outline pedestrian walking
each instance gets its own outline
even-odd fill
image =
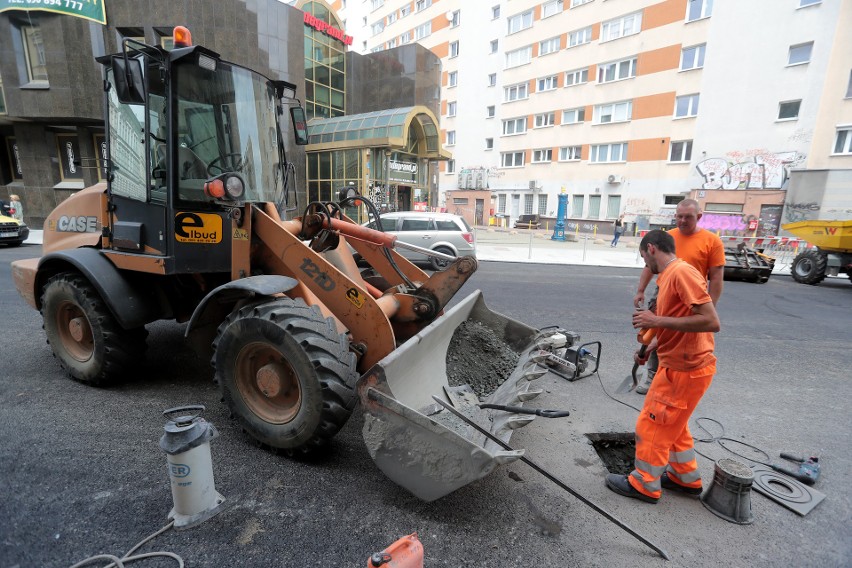
[[[10,207],[13,218],[23,222],[23,207],[19,196],[15,194],[12,194],[9,196],[10,200]]]
[[[620,237],[623,233],[624,227],[623,222],[624,216],[622,213],[614,222],[614,236],[611,242],[611,247],[616,247]]]
[[[724,266],[726,262],[723,243],[716,234],[698,227],[698,221],[703,217],[699,203],[692,199],[685,199],[679,203],[676,209],[676,219],[677,227],[667,233],[673,237],[678,257],[694,267],[705,277],[708,292],[715,307],[723,291]],[[638,385],[635,392],[643,395],[647,393],[655,376],[658,365],[658,357],[656,351],[658,344],[654,338],[646,349],[649,355],[644,381]],[[637,293],[634,297],[634,306],[639,309],[644,303],[644,293],[653,276],[647,265],[640,275]],[[650,306],[657,293],[657,287],[655,287],[648,302]]]
[[[649,271],[658,277],[657,314],[647,310],[638,310],[632,315],[634,329],[655,329],[660,367],[655,381],[651,385],[636,424],[636,447],[634,469],[629,475],[608,474],[605,481],[607,487],[618,494],[656,504],[661,496],[663,488],[698,497],[703,490],[688,422],[692,413],[711,383],[716,370],[716,358],[714,354],[714,333],[720,330],[720,322],[707,286],[706,277],[690,264],[676,257],[675,239],[664,231],[652,230],[642,238],[639,249]],[[640,364],[646,363],[637,350],[633,359]]]

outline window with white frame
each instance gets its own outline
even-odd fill
[[[415,12],[418,12],[423,10],[431,6],[432,4],[432,0],[416,0],[415,3]]]
[[[492,13],[492,19],[498,19],[500,16],[500,6],[498,5],[496,5],[491,8]]]
[[[409,30],[400,35],[400,43],[403,45],[410,43],[412,38],[412,34],[411,30]]]
[[[387,15],[387,23],[388,25],[392,24],[397,21],[398,17],[398,12],[395,10]]]
[[[505,213],[506,211],[507,198],[506,194],[499,194],[498,197],[498,207],[497,209],[499,213]]]
[[[603,42],[612,40],[631,35],[638,34],[641,30],[642,16],[642,12],[637,12],[606,21],[601,24],[601,34],[600,41]]]
[[[559,161],[577,161],[581,160],[582,146],[568,146],[559,148]]]
[[[631,78],[636,76],[636,70],[637,58],[634,57],[622,60],[598,65],[598,83],[604,83]]]
[[[553,126],[555,123],[555,113],[550,112],[548,113],[544,113],[536,114],[534,118],[534,127],[539,128]]]
[[[794,100],[792,101],[787,101],[779,103],[779,107],[778,120],[794,120],[798,118],[801,104],[801,100]]]
[[[383,31],[385,26],[384,20],[372,24],[371,28],[371,32],[373,36],[377,35]]]
[[[411,13],[411,5],[407,3],[400,7],[400,18],[403,18],[407,16]]]
[[[501,166],[506,168],[513,167],[524,167],[524,157],[525,155],[523,151],[519,152],[511,152],[501,153]]]
[[[593,219],[599,219],[600,217],[601,195],[590,195],[589,197],[588,218]]]
[[[457,86],[458,82],[458,73],[457,71],[453,71],[448,73],[448,85],[449,87],[453,87]]]
[[[589,162],[594,163],[626,162],[627,157],[627,142],[621,143],[593,145],[590,148],[590,153]]]
[[[508,23],[508,34],[512,34],[532,27],[533,23],[533,10],[528,10],[528,11],[509,17],[507,21]]]
[[[590,43],[592,38],[592,27],[589,26],[584,28],[570,32],[568,36],[568,48],[584,44]]]
[[[675,113],[675,117],[679,118],[688,117],[693,117],[698,114],[699,98],[699,94],[687,95],[676,97]]]
[[[572,211],[571,216],[574,218],[580,218],[583,216],[584,202],[584,195],[580,195],[574,194],[571,199],[572,207]]]
[[[547,194],[540,194],[538,197],[538,204],[537,213],[542,216],[547,215],[547,204],[548,198]]]
[[[568,87],[582,84],[587,83],[588,79],[588,67],[583,69],[568,71],[565,74],[565,86]]]
[[[592,1],[593,0],[571,0],[570,4],[570,8],[574,8],[581,5],[586,4]]]
[[[380,44],[370,49],[371,54],[372,53],[376,53],[384,50],[384,45]]]
[[[593,124],[603,124],[629,121],[632,117],[632,101],[624,101],[622,102],[612,103],[595,106],[593,112]]]
[[[506,53],[506,69],[511,68],[530,63],[532,59],[532,46],[528,46],[510,51]]]
[[[457,57],[459,54],[459,41],[454,41],[449,44],[449,57],[452,58]]]
[[[710,17],[712,12],[713,0],[688,0],[687,9],[687,16],[686,18],[687,22],[698,20],[703,18]]]
[[[446,145],[451,146],[456,144],[456,131],[452,130],[448,131],[447,132],[447,140]]]
[[[518,100],[527,99],[529,95],[529,84],[525,82],[504,87],[504,102],[510,102]]]
[[[432,25],[431,21],[429,21],[415,28],[415,40],[418,40],[427,37],[431,35],[432,29]]]
[[[525,133],[527,130],[527,121],[526,117],[522,117],[502,121],[502,135],[513,135]]]
[[[398,46],[398,38],[391,38],[387,43],[387,48],[390,49]]]
[[[537,79],[537,92],[549,91],[558,88],[558,75],[553,75]]]
[[[450,174],[455,173],[456,169],[456,167],[455,160],[450,159],[452,160],[448,160],[446,173]]]
[[[490,53],[492,54],[497,52],[499,47],[499,41],[497,40],[492,40],[490,43]]]
[[[846,99],[852,98],[852,71],[850,71],[850,75],[846,93],[845,96]]]
[[[451,101],[453,102],[448,102],[447,109],[447,115],[448,117],[452,117],[456,116],[457,112],[457,102],[455,101]]]
[[[581,123],[585,121],[585,107],[576,108],[563,110],[561,124],[574,124]]]
[[[486,107],[486,118],[491,118],[495,117],[496,113],[496,107],[493,105],[491,105]]]
[[[496,73],[493,73],[488,75],[488,79],[487,83],[489,87],[497,86],[496,85]]]
[[[788,65],[795,65],[807,63],[810,61],[813,46],[813,42],[806,43],[790,46],[788,56]]]
[[[563,0],[550,0],[552,1],[547,1],[542,4],[541,13],[542,19],[550,17],[560,13],[563,11]]]
[[[819,4],[823,1],[821,0],[799,0],[799,8],[805,7],[813,5]]]
[[[548,163],[552,161],[552,149],[548,148],[549,149],[538,149],[533,151],[532,163]]]
[[[852,126],[845,126],[837,128],[833,154],[852,154]]]
[[[539,55],[541,56],[560,51],[560,37],[558,36],[539,42]]]
[[[456,27],[460,25],[460,10],[456,10],[451,13],[450,26],[451,27]]]
[[[693,69],[703,68],[706,48],[706,44],[702,44],[696,46],[688,47],[682,49],[680,70],[683,71]]]
[[[672,141],[670,145],[670,151],[669,162],[689,162],[691,159],[693,140],[684,140],[682,141]]]
[[[524,201],[523,210],[525,215],[531,215],[533,212],[533,194],[524,194]]]
[[[494,146],[494,139],[492,138],[486,138],[485,141],[485,150],[493,150]]]
[[[379,8],[384,5],[384,0],[372,0],[371,2],[372,6],[371,10],[375,10]]]

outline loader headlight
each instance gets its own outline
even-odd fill
[[[225,192],[229,198],[236,200],[243,196],[244,192],[244,184],[241,178],[236,175],[231,175],[226,178],[224,183],[225,187]]]

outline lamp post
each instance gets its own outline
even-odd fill
[[[561,192],[558,196],[558,201],[557,218],[553,233],[550,240],[561,241],[565,241],[565,218],[567,211],[568,196],[564,187],[562,187]]]

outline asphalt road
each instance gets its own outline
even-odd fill
[[[192,530],[166,532],[141,549],[174,551],[193,567],[254,566],[364,566],[369,554],[416,530],[425,546],[427,567],[602,566],[848,566],[852,561],[852,493],[847,475],[852,471],[850,404],[852,284],[836,278],[813,288],[776,275],[766,284],[727,283],[720,307],[723,328],[717,339],[719,373],[696,413],[722,422],[726,436],[762,447],[777,461],[779,451],[819,455],[824,473],[815,487],[828,497],[804,518],[757,494],[751,496],[754,523],[744,527],[717,518],[695,500],[668,494],[655,506],[616,496],[602,486],[605,470],[585,434],[632,431],[636,412],[607,398],[630,372],[634,336],[629,321],[638,270],[484,262],[461,294],[481,289],[490,308],[535,326],[560,324],[604,345],[600,374],[570,383],[549,374],[540,381],[547,392],[534,406],[571,409],[572,417],[537,421],[513,435],[512,444],[578,491],[668,551],[673,561],[667,564],[644,545],[521,463],[514,463],[434,503],[422,503],[384,478],[369,458],[360,435],[362,416],[357,410],[324,459],[297,462],[257,448],[232,424],[211,380],[211,368],[182,343],[183,325],[166,322],[149,326],[149,353],[125,384],[104,390],[87,387],[65,378],[46,345],[39,315],[18,298],[10,279],[9,261],[40,254],[40,246],[0,250],[0,567],[61,567],[99,553],[120,554],[164,525],[172,504],[164,456],[157,444],[165,422],[161,411],[183,403],[202,403],[222,435],[211,444],[217,490],[227,498],[227,510]],[[699,443],[705,488],[713,477],[713,460],[732,456],[716,444]],[[640,406],[642,397],[627,393],[616,398]],[[139,566],[175,566],[174,561],[150,560]]]

